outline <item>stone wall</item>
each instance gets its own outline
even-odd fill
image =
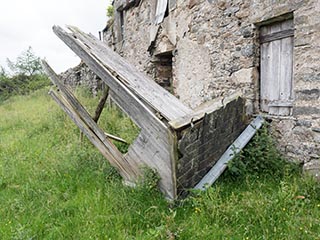
[[[274,133],[277,137],[280,147],[290,158],[303,162],[306,169],[319,173],[320,138],[319,132],[320,124],[320,72],[319,68],[320,52],[320,2],[316,0],[285,0],[281,1],[269,0],[176,0],[175,7],[171,9],[160,25],[154,25],[156,1],[140,1],[139,5],[125,9],[121,8],[126,1],[116,0],[114,4],[116,9],[114,23],[105,34],[105,39],[113,44],[113,48],[137,67],[152,77],[155,77],[155,71],[154,58],[163,53],[172,52],[172,89],[175,95],[180,98],[182,102],[194,108],[202,103],[220,96],[228,95],[236,90],[241,90],[243,95],[246,99],[246,111],[250,114],[265,114],[260,111],[259,101],[260,83],[260,61],[259,26],[274,21],[287,14],[292,14],[295,28],[294,37],[293,77],[294,93],[293,115],[284,117],[278,116],[266,116],[272,120]],[[121,10],[124,18],[122,31],[119,30],[119,18]]]
[[[80,64],[73,68],[71,68],[64,72],[60,74],[61,80],[62,78],[63,83],[69,86],[74,89],[79,86],[85,86],[89,88],[90,92],[95,96],[96,96],[99,90],[103,89],[103,83],[101,79],[82,62]]]

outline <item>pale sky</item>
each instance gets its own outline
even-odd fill
[[[0,65],[6,67],[6,57],[13,61],[23,51],[27,50],[30,45],[32,47],[36,55],[42,58],[46,58],[48,62],[53,68],[58,73],[76,65],[80,62],[79,58],[52,32],[52,25],[59,25],[64,28],[66,24],[76,26],[85,32],[90,32],[98,38],[98,31],[101,31],[105,26],[107,18],[106,15],[106,9],[110,0],[29,0],[0,0]]]

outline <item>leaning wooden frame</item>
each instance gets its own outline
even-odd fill
[[[202,105],[196,109],[189,108],[173,95],[164,89],[103,43],[92,35],[86,34],[74,27],[68,27],[69,33],[58,26],[54,26],[52,31],[67,45],[99,76],[110,89],[113,100],[135,123],[141,130],[139,135],[131,145],[125,155],[121,153],[70,91],[63,85],[58,76],[47,63],[43,62],[44,69],[58,89],[59,93],[51,90],[49,94],[71,118],[81,130],[103,155],[119,172],[126,182],[134,183],[143,173],[143,166],[147,166],[157,171],[160,177],[159,187],[168,199],[175,199],[187,190],[197,185],[200,181],[218,161],[223,154],[247,126],[247,117],[245,113],[245,100],[237,93],[227,97],[221,97]]]

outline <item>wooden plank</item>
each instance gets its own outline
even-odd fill
[[[174,186],[172,165],[174,159],[171,158],[170,151],[174,146],[168,142],[168,128],[154,116],[153,120],[152,118],[147,119],[143,124],[144,127],[141,128],[141,132],[136,140],[131,144],[125,157],[129,162],[133,160],[139,161],[139,165],[146,165],[156,170],[159,174],[161,178],[159,183],[159,187],[165,194],[168,198],[172,199],[176,199],[176,190]],[[111,96],[113,96],[113,100],[121,107],[128,109],[129,115],[136,114],[141,116],[145,116],[144,110],[141,108],[137,108],[133,104],[130,108],[130,102],[122,100],[118,95],[111,93]],[[136,125],[140,126],[139,124]]]
[[[128,168],[133,173],[132,177],[138,176],[139,171],[138,167],[134,162],[128,163],[122,154],[112,142],[107,138],[105,134],[93,120],[90,115],[86,110],[77,100],[73,95],[61,82],[57,75],[47,63],[43,60],[42,65],[45,71],[48,75],[52,81],[59,89],[62,94],[70,105],[77,113],[88,126],[96,135],[103,143],[108,151],[110,156],[112,156],[112,162],[117,161],[120,166],[121,171],[128,171]]]
[[[171,162],[171,169],[172,173],[171,174],[172,182],[173,194],[173,198],[171,199],[176,199],[178,193],[177,180],[177,165],[179,157],[178,148],[178,140],[177,133],[176,131],[172,132],[168,130],[169,132],[168,143],[170,147],[170,151],[169,153],[171,156],[172,161]]]
[[[84,60],[91,69],[108,85],[112,91],[113,98],[118,104],[133,120],[140,128],[149,129],[161,127],[162,128],[166,126],[158,119],[156,119],[155,114],[136,96],[121,82],[113,76],[111,72],[106,68],[104,64],[97,60],[97,58],[84,47],[79,41],[75,41],[74,37],[61,29],[59,30],[55,29],[57,34],[73,51],[77,53],[80,58]]]
[[[268,106],[273,107],[293,107],[294,105],[294,101],[292,100],[276,100],[274,101],[270,101],[268,105]]]
[[[101,98],[100,99],[97,107],[95,111],[95,115],[93,116],[93,120],[97,123],[101,114],[106,101],[108,96],[109,90],[109,89],[106,85],[106,88],[103,93]],[[81,131],[80,136],[80,140],[81,142],[83,138],[83,134]],[[110,138],[112,138],[111,136]],[[115,138],[114,140],[116,140]]]
[[[109,69],[111,73],[116,73],[118,80],[123,82],[130,90],[146,103],[155,109],[155,111],[160,113],[164,118],[173,119],[192,112],[192,110],[183,104],[174,96],[151,79],[144,74],[137,70],[134,66],[130,64],[122,58],[115,52],[108,48],[100,41],[95,38],[85,34],[75,27],[69,27],[69,28],[77,38],[85,42],[86,47],[88,45],[92,49],[99,49],[94,54],[102,59],[105,66]]]
[[[293,67],[292,63],[293,57],[292,53],[293,43],[292,39],[294,38],[290,37],[281,40],[281,55],[280,72],[279,93],[279,98],[282,102],[291,100],[292,98],[292,71]],[[281,105],[283,106],[278,106],[279,108],[279,115],[281,116],[285,116],[290,115],[291,110],[289,106],[285,106]]]
[[[281,66],[280,68],[281,58],[281,40],[278,40],[270,42],[270,47],[269,51],[270,55],[270,65],[268,70],[269,92],[269,99],[267,100],[272,101],[279,100],[279,96],[280,92],[279,88],[281,79],[280,78],[280,74]],[[281,30],[281,25],[277,23],[277,24],[270,26],[271,27],[270,31],[271,35],[273,33]],[[269,107],[269,114],[274,115],[278,115],[279,113],[279,108],[277,107]]]
[[[107,99],[109,94],[109,87],[106,86],[100,99],[97,107],[95,111],[95,115],[92,117],[93,121],[97,123],[100,117]],[[105,132],[106,137],[115,141],[123,143],[128,144],[128,142],[121,138]],[[80,139],[82,139],[82,133],[83,135],[82,131],[81,134]]]
[[[264,111],[269,112],[269,108],[268,104],[270,100],[270,89],[273,87],[271,86],[273,83],[273,79],[271,79],[272,73],[272,44],[268,42],[267,43],[263,43],[261,46],[261,72],[260,76],[261,82],[260,80],[261,87],[260,85],[261,99],[261,110]],[[261,34],[270,34],[271,32],[271,26],[265,26],[261,28]]]
[[[227,163],[234,158],[234,156],[240,152],[247,144],[257,131],[262,125],[264,121],[264,119],[260,116],[259,116],[254,119],[235,141],[226,151],[221,157],[218,161],[213,167],[204,177],[194,188],[195,189],[201,190],[205,190],[213,184],[219,177],[224,171],[227,167]]]
[[[214,99],[213,100],[200,105],[198,108],[196,108],[192,114],[189,114],[181,118],[179,118],[169,122],[169,124],[173,129],[178,130],[179,130],[188,126],[191,124],[196,122],[202,119],[205,115],[213,112],[224,106],[230,102],[238,98],[242,95],[241,92],[238,91],[226,97],[221,97]]]
[[[86,124],[79,116],[75,110],[70,106],[67,100],[63,98],[58,96],[55,92],[51,90],[49,94],[57,103],[62,109],[63,111],[69,115],[69,116],[74,122],[88,138],[93,144],[102,154],[110,163],[113,166],[117,169],[123,178],[127,181],[133,181],[137,178],[137,173],[133,171],[133,169],[127,166],[123,166],[123,165],[119,160],[118,158],[115,158],[113,154],[111,154],[109,150],[101,140]]]
[[[268,53],[268,51],[270,43],[265,43],[261,45],[261,49],[260,66],[260,107],[263,112],[268,112],[269,110],[268,104],[269,98],[268,92],[269,93],[268,71],[270,64]]]
[[[176,186],[174,180],[174,172],[172,166],[172,164],[176,161],[170,160],[172,157],[171,153],[175,147],[172,143],[167,140],[170,139],[170,134],[168,130],[164,131],[166,132],[159,133],[155,136],[143,130],[142,130],[137,139],[131,144],[125,157],[129,162],[133,159],[139,159],[141,166],[145,165],[151,168],[156,170],[161,178],[159,183],[159,187],[162,192],[165,193],[166,197],[172,200],[176,198]],[[158,141],[161,139],[161,142]]]
[[[289,37],[287,38],[281,39],[281,50],[280,54],[281,54],[280,72],[279,95],[279,100],[282,101],[289,101],[294,102],[292,101],[293,97],[292,95],[293,93],[293,80],[292,82],[293,76],[293,37]],[[292,108],[289,107],[291,106],[279,106],[279,115],[284,116],[288,115],[292,112]],[[284,21],[281,26],[283,30],[288,28],[293,27],[292,19],[291,21]]]
[[[281,39],[294,36],[294,29],[287,29],[285,30],[284,30],[276,32],[266,35],[260,37],[260,43],[264,43],[273,41],[277,40],[281,40]]]
[[[82,32],[78,29],[74,27],[69,27],[69,28],[73,35],[68,34],[59,27],[55,27],[54,30],[58,36],[63,36],[63,41],[67,36],[69,37],[68,41],[71,40],[73,45],[77,45],[94,57],[91,61],[98,61],[104,65],[109,71],[111,73],[117,76],[117,80],[120,81],[145,103],[169,121],[183,116],[192,112],[192,110],[183,104],[174,96],[145,75],[139,71],[116,53],[110,49],[103,43],[97,39]],[[111,88],[113,87],[109,84],[106,84]],[[87,65],[90,63],[85,61]],[[78,55],[79,51],[76,52]]]

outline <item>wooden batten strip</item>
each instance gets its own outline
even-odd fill
[[[125,140],[121,138],[105,132],[106,137],[107,137],[115,141],[121,142],[122,143],[127,144],[129,143]]]
[[[292,29],[287,29],[285,30],[276,32],[265,35],[261,35],[260,38],[260,44],[273,41],[278,40],[285,38],[294,36],[294,30]]]

